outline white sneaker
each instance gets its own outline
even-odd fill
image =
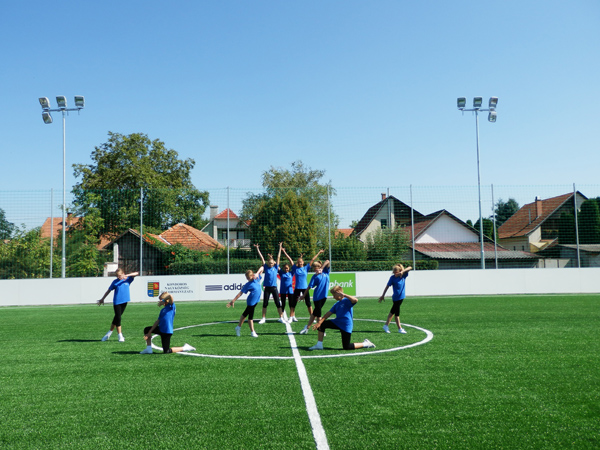
[[[125,339],[123,335],[121,335],[123,334],[119,335],[119,337],[118,341],[121,342],[125,342]]]
[[[407,332],[402,328],[401,328],[397,331],[401,334],[406,334]]]
[[[258,335],[254,330],[251,334],[251,337],[257,338],[258,336]]]
[[[238,336],[238,338],[241,334],[241,328],[240,326],[236,326],[235,328],[236,336]]]
[[[260,324],[264,324],[266,322],[266,318],[263,317],[258,323]]]
[[[284,323],[282,324],[288,323],[282,318],[284,317],[280,317],[278,320],[279,323]]]
[[[312,347],[309,348],[309,350],[323,350],[323,346],[322,342],[318,341],[317,344]]]
[[[140,354],[153,354],[153,352],[152,347],[146,347],[142,352],[141,350]]]
[[[375,348],[375,344],[374,344],[370,341],[367,339],[366,338],[363,342],[363,347],[366,348]]]
[[[107,333],[101,340],[102,342],[107,341],[110,337],[109,333],[108,335]]]
[[[183,351],[195,351],[196,349],[190,345],[186,343],[185,343],[183,347]]]
[[[293,322],[298,322],[298,318],[297,320],[296,316],[293,316],[289,319]]]
[[[298,333],[303,335],[308,333],[308,327],[305,326],[300,332],[301,333]]]
[[[387,325],[383,325],[383,328],[384,332],[389,334],[390,333],[389,326]]]

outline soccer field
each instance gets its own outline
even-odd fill
[[[529,296],[406,298],[401,310],[408,334],[384,333],[381,327],[392,302],[379,303],[374,299],[361,299],[355,308],[354,342],[370,339],[377,348],[342,352],[339,332],[329,332],[324,341],[325,350],[316,354],[307,350],[316,343],[317,333],[297,334],[306,321],[291,325],[296,334],[287,335],[285,326],[276,322],[272,303],[269,323],[255,326],[260,338],[251,338],[245,323],[240,337],[235,337],[234,326],[244,308],[227,309],[224,302],[178,302],[172,346],[189,343],[198,349],[193,354],[139,355],[144,346],[141,330],[156,320],[159,310],[154,303],[130,303],[123,317],[124,344],[116,341],[116,332],[108,342],[100,342],[112,319],[112,306],[1,307],[3,355],[0,371],[0,449],[312,449],[316,448],[347,449],[596,449],[600,447],[600,295],[572,295],[564,296]],[[307,315],[299,306],[299,317]],[[329,298],[325,311],[334,303]],[[302,367],[307,377],[303,385]],[[320,424],[322,433],[313,431]]]

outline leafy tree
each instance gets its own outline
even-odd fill
[[[12,223],[7,221],[5,217],[5,213],[4,210],[0,208],[0,240],[10,239],[16,227]]]
[[[368,260],[375,261],[384,260],[388,261],[399,260],[406,254],[409,248],[409,236],[407,232],[404,228],[397,228],[393,230],[388,228],[381,229],[381,228],[368,234],[365,242]]]
[[[489,238],[493,240],[496,231],[494,228],[494,224],[492,220],[487,218],[483,218],[483,234]],[[480,228],[480,223],[478,219],[473,227],[477,232],[479,236]]]
[[[496,215],[496,223],[497,227],[499,227],[514,214],[520,209],[519,205],[515,199],[509,198],[508,202],[504,202],[501,198],[496,203],[495,213]]]
[[[28,231],[24,229],[17,229],[10,240],[5,243],[0,243],[0,279],[45,278],[49,276],[50,250],[49,239],[42,239],[40,235],[40,227]]]
[[[332,247],[331,249],[332,253],[331,257],[333,261],[363,261],[367,259],[367,251],[364,244],[353,235],[346,237],[341,233],[337,233],[332,240]]]
[[[257,194],[249,194],[247,198],[243,200],[240,215],[241,219],[254,221],[262,203],[278,195],[283,198],[287,192],[291,192],[307,201],[306,210],[310,210],[315,218],[317,246],[322,247],[327,247],[329,242],[329,221],[331,216],[331,230],[337,230],[340,219],[333,213],[329,211],[329,205],[335,192],[330,183],[325,183],[321,181],[325,174],[325,170],[314,170],[306,166],[300,161],[291,163],[291,170],[271,166],[269,170],[262,173],[262,185],[265,189],[265,193]],[[297,218],[302,218],[306,212],[302,212]]]
[[[559,244],[575,244],[576,242],[575,221],[575,217],[573,213],[564,211],[559,218],[558,233]]]
[[[147,135],[137,133],[126,135],[110,132],[108,141],[95,148],[91,155],[92,164],[73,164],[75,177],[82,180],[73,187],[74,201],[79,215],[86,216],[91,208],[97,208],[104,220],[102,232],[118,232],[130,228],[139,227],[140,203],[143,208],[143,225],[162,230],[181,222],[200,229],[206,223],[202,216],[208,204],[208,193],[200,191],[193,186],[190,175],[195,163],[192,159],[180,160],[176,151],[166,148],[164,143],[157,139],[151,141]],[[143,189],[143,202],[140,201],[140,189]]]
[[[579,223],[580,244],[600,244],[600,209],[598,204],[600,200],[600,198],[596,199],[589,199],[583,202],[581,206],[581,210],[578,215]]]
[[[100,241],[98,234],[98,230],[103,228],[103,220],[97,208],[89,208],[87,215],[67,230],[66,260],[66,270],[67,276],[76,277],[82,277],[101,276],[103,273],[103,264],[108,260],[108,256],[106,252],[101,252],[98,248]],[[59,249],[61,245],[60,240],[63,236],[59,236]]]
[[[276,195],[261,202],[250,225],[250,229],[254,242],[258,244],[264,249],[263,252],[275,253],[278,249],[280,242],[284,242],[287,253],[293,255],[302,253],[309,254],[315,252],[317,245],[316,231],[317,233],[316,217],[307,199],[290,189],[282,195]],[[298,220],[301,216],[302,220]]]

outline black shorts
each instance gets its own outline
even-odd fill
[[[272,296],[274,301],[277,308],[280,308],[281,306],[279,299],[277,286],[265,286],[264,288],[263,301],[263,308],[267,308],[269,300],[269,297]]]
[[[122,303],[117,305],[113,304],[114,313],[114,317],[112,323],[114,325],[118,327],[121,326],[121,317],[124,312],[126,308],[128,303]]]
[[[399,316],[400,314],[400,307],[402,304],[403,303],[403,299],[397,301],[393,301],[393,303],[392,307],[390,311],[390,314],[392,314],[396,316]]]
[[[351,343],[351,333],[342,330],[333,322],[329,320],[325,320],[322,324],[318,329],[320,331],[324,333],[326,329],[335,329],[341,331],[342,345],[344,350],[354,350],[355,348],[353,343]]]
[[[242,314],[242,316],[243,316],[248,318],[248,320],[253,320],[254,312],[256,305],[251,305],[253,306],[247,305],[246,308]]]
[[[295,304],[297,304],[299,296],[303,293],[306,292],[306,296],[304,297],[304,301],[307,307],[311,307],[310,293],[310,289],[295,289],[294,292],[293,296],[295,301]]]
[[[161,338],[161,342],[164,354],[165,353],[172,353],[172,349],[170,347],[170,342],[172,335],[172,333],[163,333],[160,329],[160,327],[157,327],[153,332],[153,334],[159,335]],[[148,334],[148,332],[152,329],[152,325],[144,329],[144,335]]]
[[[317,300],[314,301],[314,306],[313,315],[316,317],[322,317],[322,309],[326,301],[326,297],[325,299]]]

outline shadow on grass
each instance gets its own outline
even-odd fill
[[[114,351],[113,354],[122,355],[138,355],[141,353],[138,351]],[[160,352],[156,354],[163,353],[161,352]]]
[[[97,342],[101,342],[101,340],[99,339],[67,339],[63,340],[56,341],[58,342],[69,342],[86,343]]]

